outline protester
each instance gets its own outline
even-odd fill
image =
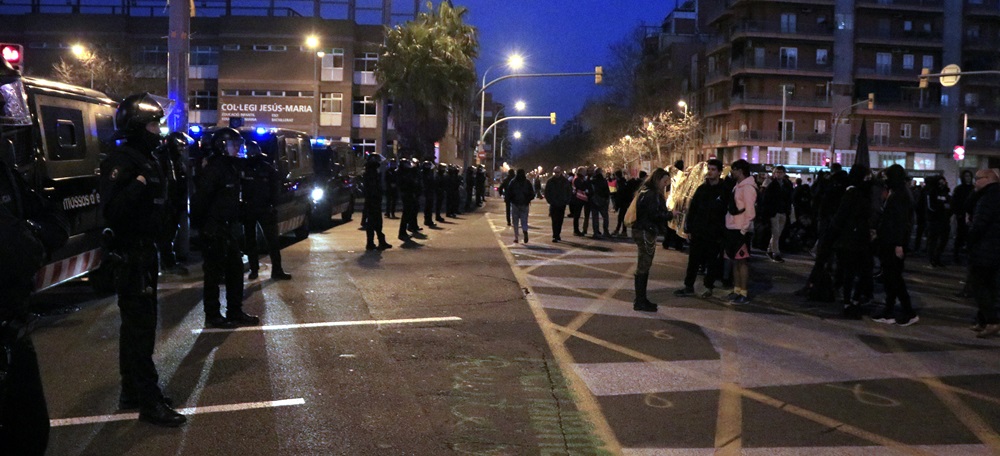
[[[924,199],[926,203],[925,211],[928,229],[927,246],[929,262],[932,267],[944,267],[941,256],[948,242],[950,233],[950,223],[953,211],[951,207],[951,201],[947,182],[943,176],[936,176],[932,179],[928,179]]]
[[[570,203],[570,212],[573,219],[575,236],[582,236],[586,234],[587,223],[588,219],[584,216],[583,230],[580,229],[580,220],[583,208],[589,204],[589,197],[588,193],[589,185],[585,173],[585,167],[577,167],[575,176],[572,181],[573,191],[573,196]]]
[[[524,169],[518,169],[515,177],[508,185],[505,191],[505,201],[509,202],[511,206],[511,216],[514,232],[514,243],[519,243],[519,231],[523,230],[525,243],[529,242],[528,225],[529,205],[535,194],[532,185],[528,180]]]
[[[552,224],[552,228],[553,242],[561,242],[561,231],[566,211],[566,207],[570,202],[572,198],[572,186],[568,179],[565,177],[561,168],[557,166],[553,170],[553,176],[546,183],[544,189],[544,199],[549,203],[549,214]]]
[[[700,268],[706,268],[704,280],[705,291],[700,296],[704,298],[711,297],[715,281],[721,278],[722,270],[721,254],[722,250],[722,240],[725,233],[725,217],[729,195],[729,190],[720,179],[723,163],[715,158],[707,161],[705,182],[697,188],[691,200],[686,216],[684,230],[689,235],[690,249],[684,284],[684,288],[676,291],[675,296],[691,296],[694,292],[694,285]]]
[[[633,309],[637,311],[654,312],[658,310],[657,304],[650,302],[647,296],[647,288],[649,275],[656,249],[656,242],[658,234],[666,229],[666,223],[672,219],[672,214],[666,210],[665,190],[670,180],[669,174],[663,168],[657,168],[643,184],[639,191],[635,214],[636,218],[632,226],[633,230],[633,238],[638,248],[637,267],[634,277],[635,293],[636,294]]]
[[[961,257],[965,252],[967,234],[968,230],[967,217],[970,214],[966,207],[966,202],[974,190],[973,181],[973,173],[967,170],[961,173],[961,183],[953,189],[951,198],[952,208],[956,221],[956,234],[953,246],[953,253],[956,263],[961,262]]]
[[[762,203],[762,216],[770,223],[771,237],[767,250],[768,257],[775,262],[784,262],[780,249],[780,240],[784,229],[788,221],[792,203],[792,186],[786,175],[784,166],[775,166],[770,183],[766,185]]]
[[[600,239],[609,235],[609,222],[608,218],[610,198],[611,196],[609,187],[601,169],[599,168],[594,171],[594,175],[590,181],[590,197],[591,213],[593,217],[593,239]],[[600,221],[603,217],[603,232],[602,234]]]
[[[913,309],[910,297],[902,274],[904,267],[905,247],[910,236],[910,230],[913,225],[913,205],[906,187],[908,178],[902,166],[895,164],[885,170],[888,195],[883,206],[883,210],[876,229],[876,241],[878,245],[878,253],[882,270],[882,278],[886,293],[885,308],[871,319],[876,322],[890,324],[894,323],[905,327],[919,322],[919,318]],[[900,302],[902,313],[895,316],[894,309],[896,300]]]
[[[750,230],[756,215],[755,206],[757,195],[757,189],[754,181],[750,175],[750,165],[746,160],[740,159],[731,164],[731,174],[736,182],[725,219],[725,225],[727,229],[725,243],[725,251],[727,258],[733,261],[734,291],[729,297],[730,303],[735,304],[747,304],[750,300],[748,293],[749,271],[748,260],[750,256]]]
[[[976,324],[971,328],[978,333],[976,337],[985,338],[1000,334],[1000,323],[996,310],[996,302],[998,298],[998,272],[1000,272],[1000,201],[1000,169],[980,169],[975,176],[975,188],[979,195],[968,235],[969,249],[970,288],[972,289],[978,308]]]
[[[865,300],[862,296],[863,290],[861,283],[866,275],[871,276],[871,263],[872,259],[870,225],[871,214],[870,181],[871,174],[867,166],[856,163],[849,172],[850,185],[846,190],[838,210],[835,214],[827,234],[829,240],[824,243],[831,245],[837,256],[837,267],[835,283],[840,284],[842,289],[843,316],[857,320],[861,318],[860,303]],[[855,288],[855,281],[859,282]]]
[[[620,235],[624,238],[627,234],[627,227],[624,222],[625,215],[634,195],[636,189],[631,186],[631,182],[625,178],[623,171],[619,169],[615,171],[615,176],[616,190],[613,196],[612,200],[617,217],[617,224],[612,236],[616,236]]]

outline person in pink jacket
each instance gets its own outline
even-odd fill
[[[733,293],[729,296],[731,304],[745,304],[749,302],[748,292],[749,266],[747,261],[750,256],[750,245],[752,224],[755,217],[755,206],[757,195],[757,187],[750,174],[750,165],[746,160],[740,159],[731,164],[731,174],[736,182],[725,219],[727,231],[725,238],[725,255],[733,261],[734,289]]]

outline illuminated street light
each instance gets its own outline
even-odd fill
[[[320,43],[319,38],[315,35],[310,35],[306,37],[305,45],[310,49],[314,49],[318,48]]]
[[[678,107],[682,108],[685,116],[685,118],[688,114],[688,105],[685,100],[680,100],[678,103]]]
[[[94,54],[81,44],[78,43],[71,46],[71,53],[86,66],[90,71],[90,88],[94,89],[94,69],[93,65],[94,61]]]
[[[523,134],[519,131],[515,131],[513,134],[513,137],[516,139],[521,139],[522,135]]]
[[[515,109],[518,111],[523,111],[526,107],[526,103],[520,100],[515,103]]]
[[[480,137],[484,137],[485,119],[485,96],[486,78],[489,71],[497,65],[494,65],[489,67],[484,71],[481,88],[482,87],[480,117]],[[524,66],[524,58],[518,54],[512,54],[505,63],[508,68],[516,71]],[[481,139],[478,145],[479,150],[483,150],[484,145]]]

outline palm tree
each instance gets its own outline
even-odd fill
[[[414,20],[387,30],[387,35],[375,73],[380,85],[377,95],[381,99],[392,100],[393,117],[403,150],[420,159],[433,158],[433,144],[447,133],[449,112],[458,112],[468,104],[471,91],[476,82],[474,60],[478,54],[478,41],[476,29],[462,21],[467,9],[463,7],[454,8],[449,2],[442,2],[437,10],[428,2],[429,12],[422,13]]]

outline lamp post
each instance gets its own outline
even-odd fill
[[[489,67],[484,71],[481,88],[482,88],[481,98],[480,121],[480,129],[479,131],[481,139],[484,133],[485,111],[486,78],[489,71],[498,65],[494,65]],[[505,63],[508,67],[514,70],[517,70],[524,66],[524,58],[518,54],[512,54]],[[477,147],[482,148],[483,144],[481,140]]]
[[[318,137],[320,109],[320,84],[318,74],[318,67],[317,60],[321,58],[325,54],[321,51],[317,51],[313,57],[313,68],[312,77],[314,84],[314,103],[315,111],[311,117],[312,125],[313,141]],[[306,37],[305,44],[310,51],[314,51],[319,48],[320,44],[319,37],[315,35],[310,35]]]
[[[493,145],[492,149],[493,154],[492,165],[492,170],[495,174],[496,168],[496,132],[494,132],[493,137]],[[526,107],[526,103],[522,100],[518,100],[515,104],[515,109],[519,112],[523,111]],[[504,112],[506,105],[497,111],[494,116],[494,123],[498,120],[500,113]],[[521,132],[517,132],[518,136]]]
[[[685,100],[682,100],[678,101],[678,107],[682,108],[683,110],[684,116],[687,117],[688,115],[688,105]]]
[[[90,88],[94,89],[94,70],[93,66],[94,54],[81,44],[75,44],[71,46],[71,51],[75,57],[83,63],[90,71]]]
[[[868,100],[864,100],[853,104],[843,109],[836,114],[833,119],[833,123],[831,131],[831,139],[829,155],[830,164],[834,162],[836,158],[835,151],[835,146],[838,126],[845,113],[862,104],[868,103]]]

